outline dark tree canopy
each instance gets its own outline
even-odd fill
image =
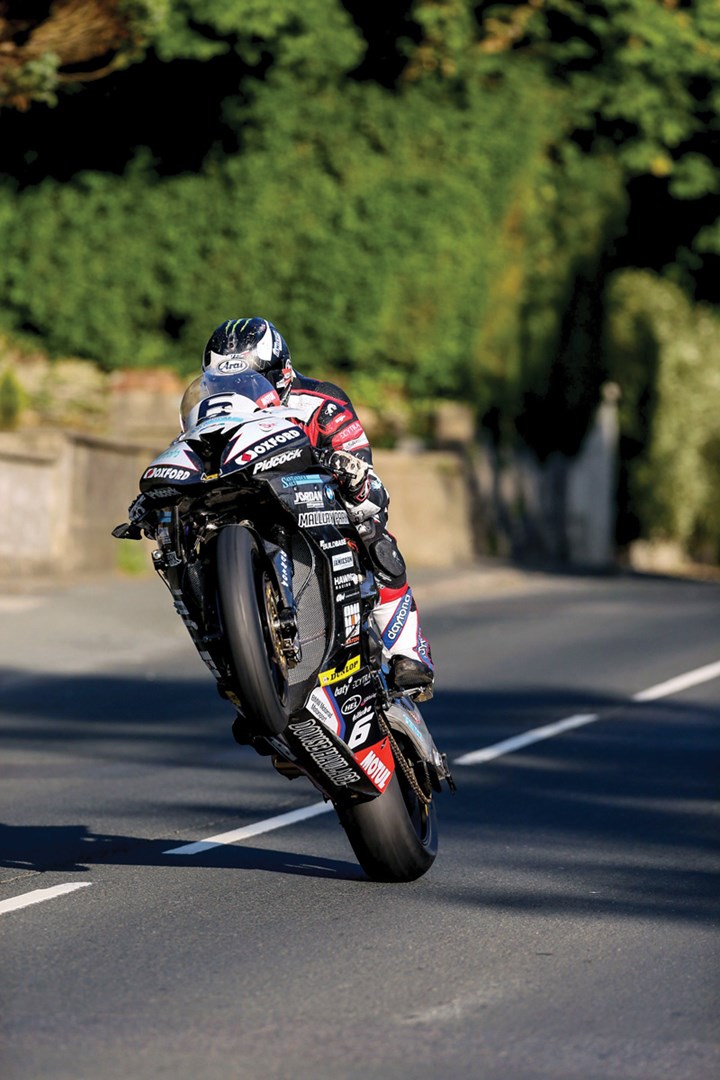
[[[720,14],[716,0],[536,0],[513,4],[442,0],[390,0],[380,8],[354,0],[6,0],[0,0],[0,249],[0,329],[57,355],[83,356],[112,368],[160,364],[191,371],[210,328],[231,315],[265,313],[283,330],[301,370],[337,372],[367,402],[405,401],[420,427],[430,403],[443,396],[469,401],[499,440],[520,437],[541,456],[577,451],[605,378],[619,375],[603,334],[608,283],[626,267],[653,271],[693,301],[720,302]],[[640,401],[654,373],[641,358],[630,380]],[[632,295],[651,305],[652,288],[637,288]]]

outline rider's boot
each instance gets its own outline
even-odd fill
[[[434,672],[429,644],[421,631],[417,608],[410,587],[406,585],[399,588],[379,587],[379,602],[373,610],[373,617],[383,644],[383,654],[390,667],[392,683],[399,690],[410,693],[415,701],[428,701],[433,695]]]

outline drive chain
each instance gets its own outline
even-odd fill
[[[383,714],[379,713],[380,728],[388,739],[394,756],[409,785],[422,805],[429,806],[432,800],[432,795],[427,796],[420,785],[411,764],[404,755]]]

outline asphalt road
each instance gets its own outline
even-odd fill
[[[332,812],[236,842],[168,856],[170,850],[319,802],[306,780],[288,781],[229,736],[230,709],[217,695],[159,581],[118,581],[0,596],[0,734],[3,744],[0,793],[0,1075],[3,1080],[148,1080],[454,1078],[488,1080],[716,1080],[720,1074],[717,782],[720,705],[720,585],[656,578],[465,576],[417,585],[439,673],[439,690],[424,712],[439,745],[454,760],[458,794],[439,796],[440,854],[429,874],[409,886],[367,882]],[[520,747],[505,740],[549,726]]]

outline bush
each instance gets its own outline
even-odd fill
[[[21,388],[14,371],[8,367],[0,376],[0,430],[12,430],[18,426],[23,403],[23,396]]]
[[[630,270],[617,273],[609,287],[606,344],[609,372],[623,390],[620,413],[623,442],[623,510],[626,542],[635,538],[677,541],[691,556],[720,561],[720,441],[717,416],[720,397],[720,319],[711,308],[692,304],[677,286],[650,273]]]

